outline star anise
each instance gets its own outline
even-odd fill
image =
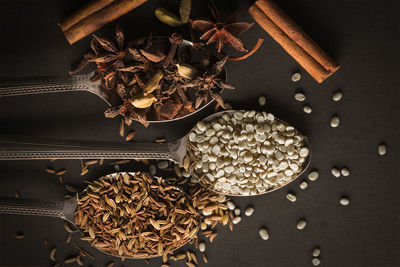
[[[146,116],[141,112],[136,110],[131,101],[134,96],[138,93],[140,89],[138,89],[135,85],[137,81],[134,79],[128,83],[125,81],[120,81],[117,85],[117,91],[122,100],[123,101],[121,105],[112,107],[105,111],[105,117],[109,118],[113,118],[119,115],[123,115],[125,119],[125,123],[129,126],[132,122],[132,120],[136,120],[143,124],[143,125],[148,126],[148,121],[147,123]]]
[[[119,69],[120,69],[126,66],[124,60],[127,54],[127,48],[125,45],[125,38],[120,26],[116,23],[116,34],[115,38],[116,42],[116,45],[112,42],[100,37],[94,35],[91,43],[91,47],[93,52],[92,54],[86,54],[85,57],[87,57],[89,62],[95,62],[97,65],[97,75],[106,80],[110,81],[118,77]]]
[[[224,58],[214,64],[210,70],[206,71],[203,75],[199,76],[187,83],[182,86],[184,88],[195,88],[197,98],[196,99],[195,106],[196,110],[203,102],[206,103],[212,98],[217,101],[217,102],[221,107],[225,108],[224,102],[219,92],[223,89],[227,89],[231,90],[235,87],[226,83],[220,78],[218,77],[222,71],[225,64],[229,56],[225,56]]]
[[[202,40],[208,40],[207,43],[208,44],[216,42],[216,46],[219,53],[220,53],[225,44],[229,44],[235,49],[242,52],[246,52],[248,51],[244,46],[240,39],[236,37],[238,35],[247,31],[255,23],[241,22],[236,22],[241,12],[236,12],[231,15],[228,19],[222,22],[218,11],[213,1],[209,6],[210,11],[212,15],[212,20],[202,19],[193,20],[189,20],[193,29],[195,29],[205,32],[200,38]]]

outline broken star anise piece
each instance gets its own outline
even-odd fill
[[[222,22],[218,11],[213,1],[209,6],[212,16],[212,20],[202,19],[193,20],[189,20],[190,23],[193,29],[195,29],[205,32],[200,38],[202,40],[208,40],[207,43],[208,44],[216,42],[216,46],[219,53],[220,53],[225,44],[229,44],[235,49],[242,52],[247,52],[247,50],[244,46],[240,39],[236,37],[238,35],[247,31],[255,23],[241,22],[236,22],[241,12],[236,12],[231,15],[228,19]]]
[[[182,86],[184,88],[195,88],[197,98],[196,99],[195,106],[196,110],[203,102],[206,103],[212,98],[222,107],[225,108],[224,102],[220,94],[222,89],[227,89],[231,90],[235,87],[226,83],[220,78],[218,77],[222,71],[225,64],[229,56],[225,56],[224,58],[217,62],[212,66],[210,70],[206,71],[203,75],[198,76]]]
[[[130,86],[131,82],[127,84],[121,81],[117,85],[117,91],[122,100],[123,101],[121,105],[108,108],[105,112],[105,117],[109,118],[113,118],[118,115],[122,115],[125,119],[125,123],[129,126],[132,122],[132,120],[136,120],[143,124],[143,125],[148,126],[148,123],[145,114],[140,111],[136,110],[132,103],[132,98],[138,93],[139,89],[134,86]]]

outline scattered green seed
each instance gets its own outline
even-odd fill
[[[380,145],[379,143],[378,150],[378,154],[381,155],[381,156],[386,154],[387,148],[385,144],[381,143]]]
[[[149,167],[149,172],[151,175],[155,175],[156,173],[156,166],[152,164],[150,164]]]
[[[342,197],[340,200],[340,204],[344,206],[345,206],[349,205],[350,201],[349,198],[345,197]]]
[[[168,167],[169,163],[168,161],[163,160],[159,162],[158,161],[157,167],[160,169],[166,169]]]
[[[204,242],[200,242],[199,245],[199,250],[200,252],[204,252],[206,248],[206,246]]]
[[[287,199],[292,202],[295,202],[297,199],[295,195],[291,193],[288,193],[286,196]]]
[[[319,247],[315,247],[312,253],[312,256],[317,257],[320,255],[320,248]]]
[[[314,181],[317,179],[318,179],[319,175],[320,174],[316,171],[311,171],[313,172],[309,173],[308,178],[309,180]]]
[[[296,227],[297,229],[301,230],[305,228],[307,223],[305,219],[300,219],[297,224]]]
[[[292,81],[295,82],[299,81],[301,78],[301,74],[296,72],[296,73],[293,74],[291,78]]]
[[[306,181],[302,181],[304,182],[301,182],[299,186],[300,186],[300,188],[304,190],[305,189],[308,187],[308,183]]]
[[[350,172],[347,168],[346,169],[345,167],[341,169],[341,175],[345,176],[349,176]]]
[[[265,96],[261,96],[258,98],[258,102],[260,106],[264,106],[266,103],[266,97]]]
[[[254,210],[254,208],[250,206],[247,208],[246,207],[245,214],[247,216],[251,216],[253,214]]]
[[[340,121],[339,117],[335,115],[335,116],[332,117],[330,122],[330,126],[334,128],[338,127],[340,123]]]
[[[305,101],[306,99],[305,95],[302,93],[296,93],[294,97],[295,99],[296,100],[302,102],[300,101]]]
[[[314,258],[312,259],[312,263],[314,266],[318,266],[320,263],[320,262],[319,258]]]
[[[340,101],[343,95],[341,91],[336,91],[333,95],[332,99],[334,99],[332,100],[336,102]]]
[[[341,174],[338,168],[335,167],[331,169],[331,171],[332,175],[336,177],[340,177],[341,175]]]
[[[268,240],[269,238],[269,234],[267,229],[265,228],[261,228],[259,231],[259,233],[260,237],[264,240]]]
[[[303,108],[303,110],[304,112],[309,114],[310,113],[312,112],[312,109],[310,105],[305,105]]]

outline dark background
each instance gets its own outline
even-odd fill
[[[277,0],[279,5],[336,60],[342,65],[341,69],[322,84],[317,83],[276,43],[257,25],[241,36],[244,43],[251,48],[259,36],[266,39],[258,53],[241,62],[231,62],[227,65],[228,79],[237,89],[223,94],[224,99],[235,108],[256,108],[259,95],[267,96],[266,110],[291,123],[310,138],[313,155],[310,169],[318,169],[320,178],[303,191],[299,189],[299,183],[306,179],[305,175],[283,189],[264,196],[232,199],[242,210],[251,204],[255,207],[254,216],[243,218],[233,232],[219,227],[217,239],[211,244],[207,242],[208,266],[311,266],[311,252],[316,245],[321,248],[321,266],[399,266],[399,135],[399,64],[399,1],[342,0],[332,1],[310,0]],[[81,6],[85,1],[74,0],[54,1],[2,1],[0,3],[0,77],[40,76],[64,76],[88,49],[89,37],[70,47],[57,25],[59,20]],[[105,103],[90,93],[77,93],[18,97],[0,99],[0,133],[73,139],[123,141],[118,133],[119,121],[104,118]],[[0,215],[0,266],[50,266],[49,252],[52,247],[57,246],[56,258],[61,261],[76,253],[76,249],[65,243],[67,236],[62,220],[49,218]],[[43,171],[48,161],[0,162],[0,195],[13,196],[16,190],[25,198],[49,200],[62,200],[66,191],[55,176]],[[130,39],[146,35],[151,31],[156,35],[167,35],[176,30],[189,39],[187,24],[175,29],[160,23],[152,14],[158,5],[176,11],[179,1],[158,1],[152,0],[118,20]],[[136,130],[137,141],[151,141],[160,136],[173,140],[185,134],[195,123],[213,112],[211,107],[194,116],[179,122],[150,125],[147,129],[135,122],[130,128]],[[85,260],[86,265],[103,266],[110,261],[115,261],[117,266],[147,266],[143,260],[122,260],[106,256],[92,249],[75,235],[73,239],[96,257],[92,262]],[[52,163],[57,168],[65,167],[69,172],[63,177],[66,183],[83,187],[83,179],[79,174],[79,160]],[[241,20],[252,21],[246,11],[252,1],[215,1],[223,16],[239,8],[244,9]],[[193,1],[192,18],[208,17],[205,1]],[[303,104],[294,100],[294,93],[300,90],[304,92],[313,110],[309,115],[302,111]],[[92,179],[115,170],[107,163],[104,168],[93,167],[85,179]],[[348,177],[334,178],[329,172],[333,166],[347,166],[351,173]],[[261,241],[257,230],[265,225],[271,234],[268,241]],[[341,118],[340,126],[335,129],[329,126],[330,119],[335,113]],[[377,147],[382,141],[388,145],[388,153],[384,156],[377,155]],[[343,90],[344,97],[338,104],[330,99],[337,89]],[[296,230],[296,223],[302,216],[309,222],[303,231]],[[287,191],[295,191],[298,201],[292,204],[285,198]],[[98,33],[107,37],[112,37],[113,25],[108,25]],[[349,206],[343,207],[338,202],[341,195],[348,195],[351,201]],[[298,69],[304,77],[297,83],[291,82],[291,75]],[[14,232],[24,232],[25,239],[15,239]],[[132,170],[145,167],[138,164],[123,167]],[[160,266],[161,260],[153,259],[150,266]],[[182,262],[172,262],[172,266],[186,266]],[[43,245],[43,239],[48,239],[49,244]]]

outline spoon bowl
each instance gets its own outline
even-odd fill
[[[41,201],[7,197],[0,197],[0,214],[28,215],[39,216],[47,216],[60,218],[67,221],[77,229],[83,237],[84,236],[82,231],[75,223],[75,212],[79,204],[76,197],[72,197],[62,201]],[[121,256],[109,253],[94,246],[98,250],[108,255],[117,257],[135,259],[145,259],[159,257],[159,255],[151,255],[147,257],[137,257]],[[116,178],[119,173],[113,173],[97,179],[101,181],[106,178]],[[189,196],[182,190],[178,187],[174,186],[176,190],[178,190],[189,202]],[[178,247],[174,248],[171,252],[181,248],[191,241],[191,239],[189,239]],[[79,195],[79,197],[83,195],[87,192],[89,187],[86,187]],[[128,172],[128,174],[134,176],[135,172]],[[198,223],[197,230],[199,225]]]

